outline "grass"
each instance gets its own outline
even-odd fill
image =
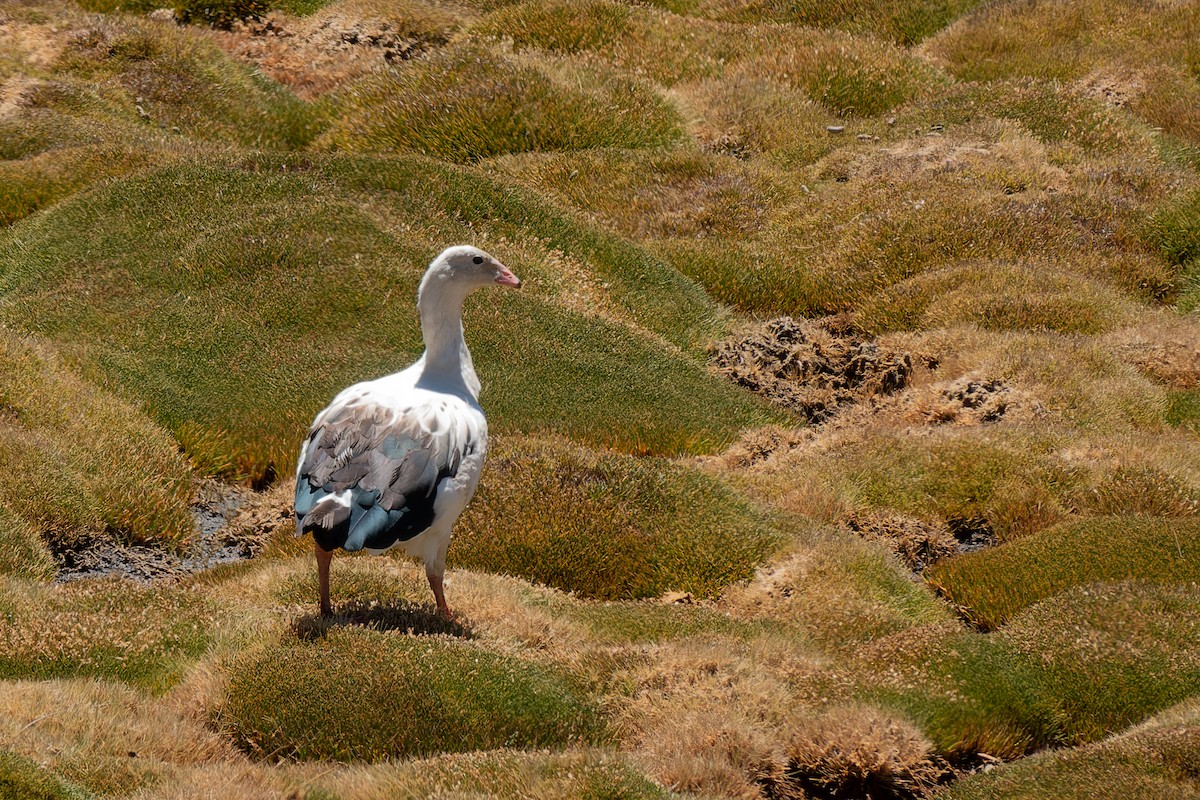
[[[926,578],[955,604],[966,609],[973,621],[991,630],[1004,624],[1020,611],[1070,588],[1104,581],[1139,580],[1172,586],[1186,583],[1196,567],[1198,526],[1191,519],[1109,517],[1064,524],[988,551],[971,554],[934,566]],[[1020,569],[1023,577],[1018,584],[1010,580],[1014,569]]]
[[[872,2],[868,0],[840,0],[836,2],[769,2],[748,4],[716,2],[705,0],[659,0],[654,4],[680,14],[744,23],[782,23],[811,28],[835,28],[892,40],[903,45],[914,44],[941,29],[979,5],[975,0],[955,0],[931,2],[927,0],[888,0],[884,2]]]
[[[118,582],[82,582],[61,587],[23,584],[9,579],[6,583],[16,602],[0,624],[0,638],[4,645],[0,665],[2,679],[45,679],[59,677],[102,677],[118,679],[159,693],[170,687],[207,647],[216,610],[210,601],[195,591],[163,589]]]
[[[61,549],[100,534],[110,534],[127,543],[157,541],[180,544],[192,534],[193,524],[187,508],[191,492],[191,471],[170,437],[135,407],[80,379],[60,358],[40,342],[6,333],[0,340],[0,353],[5,367],[0,372],[0,401],[7,444],[0,459],[5,469],[24,478],[0,492],[5,534],[27,558],[13,558],[9,568],[44,574],[46,559],[41,553],[45,542]],[[114,476],[113,464],[123,465]]]
[[[501,305],[470,304],[466,326],[487,389],[484,400],[501,430],[549,431],[643,452],[708,451],[721,446],[741,428],[773,415],[710,375],[690,356],[661,348],[656,339],[623,323],[652,325],[684,343],[714,324],[714,310],[702,294],[642,252],[546,212],[535,216],[497,190],[463,196],[473,179],[416,161],[364,175],[362,162],[256,161],[165,167],[114,183],[89,197],[63,203],[7,237],[0,260],[11,308],[43,336],[68,346],[86,371],[150,407],[204,471],[257,478],[290,465],[299,436],[315,414],[342,386],[404,367],[419,353],[418,328],[411,300],[420,272],[442,241],[474,239],[469,224],[445,222],[452,213],[497,220],[495,251],[531,282],[531,291],[497,298]],[[574,246],[588,269],[613,287],[614,312],[585,316],[538,288],[539,271],[558,246]],[[78,275],[93,296],[65,286],[66,254],[85,248],[92,268]],[[445,191],[416,205],[406,187],[437,175]],[[329,300],[314,289],[348,270],[360,277]],[[172,227],[145,232],[135,220],[140,214],[176,220]],[[575,288],[547,270],[548,289],[560,295]],[[707,410],[714,405],[729,410],[724,422],[713,424]],[[340,240],[345,255],[330,259],[324,242]],[[661,381],[671,375],[673,400],[665,404]],[[586,383],[562,379],[582,370],[593,377]],[[505,236],[521,236],[510,259]],[[364,326],[363,319],[390,319],[381,327]],[[538,232],[553,237],[547,242],[527,239]],[[610,423],[618,414],[626,420],[618,429]],[[264,408],[272,409],[271,422],[263,425]],[[311,196],[313,182],[327,190]],[[221,354],[239,352],[232,364]],[[140,310],[126,313],[134,297]]]
[[[517,793],[539,800],[567,797],[583,800],[601,800],[605,798],[627,798],[631,800],[658,800],[672,796],[665,789],[647,778],[627,760],[594,750],[573,750],[544,756],[509,750],[446,756],[403,763],[353,768],[340,775],[318,781],[334,796],[348,800],[371,797],[379,788],[400,796],[430,792],[511,795]]]
[[[467,643],[335,630],[316,643],[283,643],[246,655],[230,674],[229,699],[221,718],[222,727],[246,751],[273,758],[380,761],[385,758],[508,747],[537,748],[588,739],[600,732],[595,714],[561,677],[520,659],[501,657]]]
[[[75,31],[55,63],[49,85],[40,91],[38,106],[68,118],[80,116],[125,127],[135,139],[162,139],[175,144],[183,143],[183,137],[244,146],[288,149],[301,147],[318,133],[322,123],[314,110],[270,80],[229,58],[209,40],[152,21],[125,17],[94,20]]]
[[[51,773],[41,768],[34,762],[6,752],[0,752],[0,797],[27,800],[83,800],[88,794],[63,782]]]
[[[1086,785],[1094,797],[1108,799],[1135,796],[1151,799],[1198,797],[1191,774],[1195,756],[1195,702],[1185,702],[1118,736],[1075,750],[1050,751],[986,773],[969,777],[957,783],[945,796],[957,800],[981,800],[1000,797],[1027,800],[1060,797]]]
[[[1192,6],[1112,2],[984,4],[969,0],[468,2],[288,1],[255,29],[161,24],[139,0],[63,5],[31,0],[0,11],[0,460],[9,476],[0,503],[0,771],[31,791],[151,798],[452,796],[605,797],[1182,795],[1196,772],[1193,702],[1198,675],[1193,546],[1200,478],[1195,448],[1197,353],[1200,20]],[[446,587],[460,623],[434,622],[422,570],[397,558],[337,558],[333,619],[317,620],[311,545],[289,536],[287,475],[310,417],[342,386],[405,366],[421,349],[412,298],[427,260],[456,241],[487,247],[524,278],[524,291],[473,296],[465,319],[494,439],[480,491],[457,528]],[[751,319],[800,314],[913,363],[906,389],[846,406],[829,423],[805,428],[709,371],[708,347]],[[260,557],[177,582],[53,584],[50,547],[99,539],[186,546],[194,478],[206,474],[272,489],[250,497],[235,527],[271,537]],[[922,582],[866,519],[908,531],[995,535],[1001,544],[929,565]],[[982,753],[1025,760],[939,786]],[[951,603],[969,607],[986,634],[960,622]]]
[[[916,721],[940,751],[954,758],[968,758],[978,752],[1009,760],[1046,747],[1067,747],[1100,740],[1192,696],[1196,678],[1196,630],[1187,617],[1196,600],[1193,586],[1168,587],[1134,582],[1077,587],[1029,608],[996,633],[983,635],[928,628],[920,635],[881,640],[861,652],[863,668],[875,675],[865,680],[858,693],[876,704],[899,709]]]
[[[372,77],[341,96],[341,121],[332,127],[323,140],[325,147],[355,152],[412,151],[452,161],[471,162],[497,155],[534,150],[569,150],[602,147],[651,147],[672,144],[682,135],[677,117],[647,87],[622,75],[599,81],[597,88],[575,89],[568,80],[559,81],[535,67],[481,48],[448,48],[405,71]]]
[[[489,478],[459,524],[450,564],[520,576],[583,596],[604,599],[633,599],[658,596],[671,589],[711,598],[731,583],[747,579],[783,540],[768,518],[715,479],[697,471],[654,460],[601,454],[556,442],[523,442],[518,446],[501,446],[489,457]]]

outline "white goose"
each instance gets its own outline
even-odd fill
[[[404,371],[345,388],[315,420],[299,454],[295,503],[298,535],[313,533],[319,576],[321,614],[330,616],[329,571],[334,549],[381,553],[397,545],[422,561],[440,614],[452,617],[444,596],[443,580],[452,527],[477,487],[487,448],[487,422],[477,399],[481,387],[463,336],[462,311],[466,295],[475,289],[493,285],[519,287],[521,281],[493,256],[472,246],[453,246],[433,260],[420,284],[417,302],[426,352]]]

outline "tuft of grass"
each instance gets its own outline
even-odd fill
[[[1101,68],[1117,65],[1162,62],[1188,67],[1195,58],[1196,10],[1186,5],[1155,8],[1131,1],[1086,0],[1069,4],[1042,3],[984,7],[932,39],[926,46],[932,55],[963,81],[990,81],[1007,77],[1031,77],[1064,81],[1077,79]]]
[[[1103,517],[1065,523],[995,548],[941,562],[925,572],[926,580],[947,598],[965,611],[974,622],[990,630],[1001,626],[1020,611],[1068,589],[1102,581],[1139,580],[1171,586],[1187,582],[1194,575],[1200,555],[1200,522],[1185,518],[1153,518]],[[1010,578],[1018,571],[1022,577],[1018,583]]]
[[[47,125],[62,130],[94,128],[86,140],[114,143],[142,140],[181,145],[190,138],[251,147],[297,149],[307,144],[320,130],[322,122],[317,111],[268,78],[225,55],[211,39],[130,15],[82,19],[54,65],[51,78],[39,89],[33,100],[33,109],[48,112]]]
[[[1195,800],[1200,797],[1194,778],[1195,766],[1200,750],[1195,702],[1186,702],[1126,732],[1103,741],[1072,750],[1054,750],[1033,755],[1018,762],[964,777],[953,784],[942,796],[950,800],[1052,800],[1077,793],[1083,786],[1095,800],[1121,800],[1134,796],[1148,800]]]
[[[898,330],[917,330],[971,323],[988,330],[1041,331],[1092,335],[1114,329],[1129,313],[1130,308],[1113,289],[1075,275],[1065,275],[1042,264],[968,263],[926,273],[891,286],[869,298],[854,312],[857,325],[873,335]]]
[[[340,118],[320,141],[323,147],[358,152],[414,151],[450,161],[470,162],[507,153],[609,147],[645,148],[670,145],[680,140],[682,131],[677,114],[643,84],[622,75],[592,77],[581,73],[572,80],[558,81],[535,66],[500,55],[486,47],[447,47],[405,70],[374,76],[340,94]]]
[[[56,587],[33,586],[9,582],[8,587],[17,592],[18,605],[0,621],[0,678],[46,679],[60,677],[106,677],[120,680],[161,693],[179,679],[191,661],[204,652],[210,642],[210,626],[217,611],[209,600],[196,591],[183,588],[141,586],[122,581],[83,581]]]
[[[378,761],[389,758],[486,749],[548,747],[592,739],[600,734],[601,724],[595,711],[562,678],[546,668],[516,658],[497,655],[472,644],[433,638],[392,636],[368,631],[330,630],[324,638],[310,643],[287,642],[246,654],[231,667],[228,699],[219,725],[240,747],[259,757]]]
[[[39,554],[38,537],[60,548],[101,533],[112,534],[125,543],[160,541],[177,544],[192,534],[193,524],[188,508],[191,494],[191,470],[168,435],[149,420],[139,409],[78,378],[54,352],[38,342],[5,332],[0,338],[0,423],[7,446],[0,452],[0,464],[9,474],[22,476],[0,489],[0,516],[7,539],[33,557],[26,566],[11,566],[37,574],[45,571],[46,558]]]
[[[1193,432],[1200,432],[1200,392],[1193,389],[1177,389],[1169,392],[1167,398],[1167,406],[1164,416],[1166,422],[1171,426],[1180,427]]]
[[[648,778],[627,759],[599,749],[574,748],[563,752],[533,753],[510,750],[441,755],[436,757],[348,767],[331,774],[323,774],[313,782],[319,787],[310,797],[314,800],[327,796],[347,800],[369,800],[382,794],[393,797],[440,796],[522,796],[537,800],[572,798],[580,800],[666,800],[675,796]]]
[[[764,515],[719,481],[699,471],[660,460],[598,453],[560,442],[526,440],[519,443],[504,441],[489,454],[488,476],[459,523],[450,556],[452,565],[517,575],[590,598],[629,599],[659,596],[668,590],[686,591],[702,597],[714,596],[730,583],[750,578],[757,566],[780,545],[781,537]]]
[[[72,786],[30,760],[4,751],[0,751],[0,798],[15,800],[85,800],[91,796],[78,787]]]
[[[1200,672],[1200,624],[1195,617],[1200,601],[1195,583],[1173,586],[1152,585],[1169,581],[1156,574],[1149,583],[1116,583],[1074,588],[1021,612],[1003,629],[1003,636],[1023,656],[1039,666],[1043,690],[1053,697],[1072,743],[1095,741],[1194,695]]]
[[[810,28],[838,28],[849,32],[888,39],[905,46],[919,42],[980,5],[980,0],[839,0],[835,2],[808,0],[785,2],[778,0],[750,3],[731,3],[720,0],[653,0],[653,4],[677,13],[738,23],[782,23]]]
[[[946,763],[934,753],[933,745],[907,720],[884,714],[877,709],[862,705],[851,705],[829,709],[819,717],[802,720],[787,736],[787,780],[805,792],[802,796],[814,795],[820,797],[922,795],[953,776]]]
[[[1172,266],[1183,267],[1191,263],[1200,262],[1200,189],[1178,195],[1157,209],[1147,222],[1145,237]]]
[[[897,107],[945,81],[940,73],[902,48],[871,39],[861,38],[835,32],[803,31],[799,33],[763,30],[759,34],[755,56],[747,60],[744,68],[751,74],[768,75],[802,89],[831,113],[840,117],[871,117]]]

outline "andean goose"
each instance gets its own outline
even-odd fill
[[[521,281],[493,256],[472,246],[456,246],[443,251],[431,264],[420,284],[417,302],[426,352],[406,370],[345,389],[317,416],[300,451],[295,499],[298,535],[313,533],[319,576],[321,614],[330,616],[329,569],[334,549],[380,553],[398,545],[425,563],[427,577],[441,615],[451,617],[444,595],[443,576],[452,527],[475,491],[484,461],[488,427],[477,397],[481,388],[462,331],[463,299],[474,289],[494,285],[518,287]]]

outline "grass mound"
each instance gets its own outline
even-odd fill
[[[302,147],[320,130],[316,112],[279,85],[225,55],[212,41],[172,26],[133,17],[84,18],[70,35],[47,85],[40,90],[35,106],[47,109],[61,118],[59,125],[81,116],[112,129],[105,138],[113,142],[128,138],[180,144],[186,137],[228,144],[286,149]]]
[[[652,147],[673,144],[683,135],[676,113],[646,87],[627,76],[591,77],[582,73],[560,81],[536,68],[477,46],[446,48],[405,70],[372,77],[341,96],[341,116],[322,140],[326,147],[355,151],[413,151],[452,161],[469,162],[502,154],[535,150],[573,150],[602,147]]]
[[[1194,778],[1196,761],[1200,754],[1200,726],[1196,704],[1192,701],[1163,713],[1119,736],[1074,750],[1052,750],[988,772],[964,777],[940,796],[953,800],[1052,800],[1077,793],[1083,786],[1095,800],[1121,800],[1134,796],[1148,800],[1195,800],[1200,797]]]
[[[566,798],[585,800],[667,800],[674,795],[647,777],[628,759],[597,749],[576,748],[564,752],[532,753],[510,750],[457,754],[353,767],[339,774],[324,774],[314,782],[319,788],[309,798],[322,798],[321,789],[340,800],[370,800],[382,794],[391,797],[446,796],[530,797],[539,799]]]
[[[486,749],[559,746],[597,736],[601,727],[595,712],[562,678],[545,668],[510,657],[500,656],[470,644],[439,639],[393,636],[366,631],[334,630],[318,642],[277,644],[243,657],[231,670],[228,701],[220,725],[242,748],[255,755],[278,758],[380,761],[388,758]]]
[[[9,289],[10,311],[127,395],[141,401],[207,472],[256,478],[289,470],[311,417],[343,386],[405,367],[421,349],[413,296],[425,264],[448,241],[472,240],[472,221],[496,226],[494,251],[531,283],[523,292],[474,299],[468,304],[467,335],[486,387],[483,400],[498,430],[553,431],[612,446],[653,453],[712,450],[733,439],[741,428],[771,420],[773,414],[640,327],[655,328],[686,347],[715,326],[715,310],[701,291],[645,252],[589,229],[478,177],[418,161],[398,161],[388,167],[360,160],[259,159],[162,168],[113,183],[85,197],[68,200],[16,227],[0,245],[0,282]],[[576,292],[604,281],[610,288],[599,313],[573,303]],[[571,270],[562,269],[562,246],[578,254]],[[141,219],[170,220],[170,224],[144,228]]]
[[[1013,76],[1032,77],[1070,81],[1106,67],[1162,62],[1182,66],[1196,63],[1198,53],[1195,35],[1198,12],[1189,6],[1153,8],[1128,0],[1117,2],[1089,0],[1064,6],[1038,3],[1025,6],[985,7],[933,39],[928,45],[931,54],[946,64],[948,69],[964,81],[986,81]]]
[[[1095,741],[1193,695],[1200,676],[1200,623],[1195,622],[1200,596],[1194,583],[1177,586],[1155,586],[1145,581],[1078,587],[1031,607],[1014,618],[1003,630],[1003,637],[1025,658],[1038,665],[1042,690],[1054,698],[1058,717],[1063,721],[1071,742]]]
[[[488,475],[459,523],[450,556],[452,565],[518,575],[590,598],[627,599],[657,596],[670,589],[711,597],[732,582],[747,579],[782,540],[764,516],[715,479],[699,471],[660,460],[599,453],[556,441],[504,441],[489,456]]]
[[[0,750],[0,797],[15,800],[85,800],[89,795],[80,789],[69,785],[48,771],[38,766],[35,762]]]
[[[981,264],[968,262],[924,274],[888,287],[867,299],[854,314],[862,329],[876,334],[897,330],[923,330],[969,323],[988,330],[1049,331],[1068,334],[1095,334],[1114,329],[1131,311],[1129,303],[1110,287],[1077,275],[1065,274],[1035,263],[1006,264],[1000,263]]]
[[[1000,547],[941,562],[926,572],[926,578],[954,603],[966,609],[974,621],[989,629],[1001,626],[1021,610],[1072,587],[1103,581],[1134,579],[1168,585],[1181,584],[1191,579],[1200,565],[1200,523],[1192,519],[1170,518],[1133,519],[1124,517],[1108,517],[1068,523],[1026,537]],[[1020,581],[1011,580],[1017,572],[1022,576]]]
[[[214,607],[198,591],[180,588],[148,587],[120,581],[100,582],[88,581],[52,587],[8,583],[10,602],[0,623],[0,679],[43,679],[59,677],[98,677],[113,678],[156,691],[167,689],[209,644],[208,627],[216,613]]]
[[[653,0],[653,4],[677,13],[741,23],[783,23],[812,28],[838,28],[851,32],[889,39],[901,45],[912,45],[934,33],[981,4],[979,0],[842,0],[838,2],[822,2],[818,0],[802,0],[798,2],[783,2],[731,3],[714,0]]]
[[[942,752],[958,757],[980,752],[1008,759],[1048,746],[1070,746],[1095,741],[1191,696],[1200,673],[1200,629],[1192,620],[1198,597],[1193,586],[1167,587],[1132,582],[1078,587],[1026,610],[997,632],[986,635],[942,627],[876,641],[861,651],[862,665],[876,674],[858,691],[872,702],[900,708],[919,725]]]
[[[191,491],[191,471],[173,441],[139,410],[78,378],[52,351],[36,342],[7,333],[0,337],[0,425],[7,445],[0,452],[0,467],[21,479],[8,482],[0,493],[0,534],[15,545],[3,559],[10,568],[33,574],[44,572],[45,558],[39,554],[39,537],[55,546],[68,546],[98,534],[109,534],[126,543],[157,541],[179,543],[193,532],[193,524],[188,509]],[[13,556],[25,552],[29,561]]]

